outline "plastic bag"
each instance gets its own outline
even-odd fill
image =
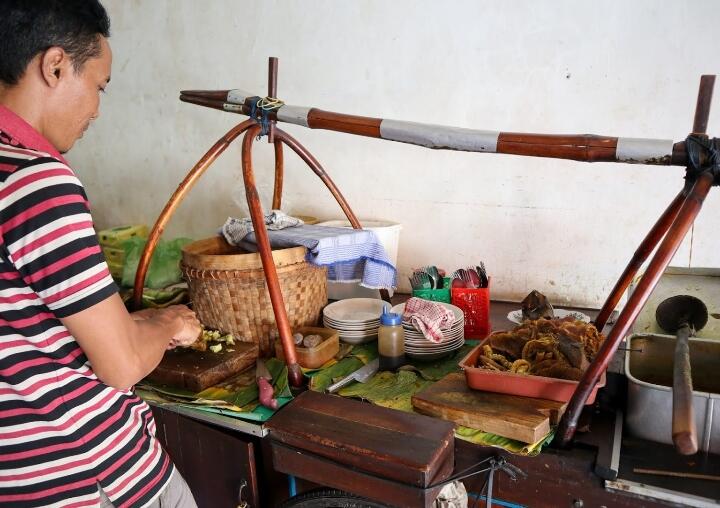
[[[181,258],[181,248],[193,240],[186,238],[178,238],[168,241],[159,241],[154,252],[146,275],[144,287],[153,288],[163,288],[182,281],[182,276],[179,265]],[[125,254],[125,264],[123,268],[122,285],[130,287],[134,286],[135,278],[138,265],[147,241],[141,238],[130,238],[123,243]]]

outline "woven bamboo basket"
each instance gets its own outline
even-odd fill
[[[237,339],[258,344],[261,355],[267,357],[273,354],[273,343],[278,334],[275,318],[259,254],[251,253],[230,245],[220,236],[194,242],[183,247],[181,269],[188,283],[190,299],[199,319],[205,326],[219,330],[224,333],[232,333]],[[279,249],[272,252],[290,325],[293,330],[298,327],[316,325],[322,308],[327,304],[326,268],[313,266],[305,260],[306,250],[303,246],[285,249]]]

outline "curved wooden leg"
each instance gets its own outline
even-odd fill
[[[276,141],[280,140],[288,145],[313,171],[324,183],[338,203],[354,229],[363,229],[357,218],[342,194],[320,164],[308,150],[288,133],[276,127],[275,133]],[[390,297],[387,289],[380,289],[381,298],[386,302],[390,302]]]
[[[575,432],[580,414],[590,393],[609,363],[620,342],[625,336],[675,253],[699,212],[713,182],[713,175],[707,172],[700,176],[682,205],[673,223],[652,259],[644,275],[641,279],[593,361],[582,377],[570,401],[567,409],[561,421],[556,437],[563,446],[568,444]]]
[[[324,183],[340,206],[353,228],[358,229],[362,229],[361,225],[342,194],[320,164],[309,151],[288,133],[276,127],[275,134],[275,139],[285,143],[301,158]]]
[[[302,374],[297,359],[296,351],[275,265],[272,255],[271,248],[253,172],[251,150],[254,139],[260,130],[260,126],[256,125],[249,128],[244,137],[242,147],[242,168],[247,200],[260,256],[277,325],[282,343],[290,383],[295,387],[302,386]]]
[[[598,331],[602,331],[609,317],[619,302],[623,294],[630,284],[642,265],[665,235],[675,219],[690,190],[688,185],[685,185],[664,212],[638,247],[629,263],[611,291],[595,320],[595,325]]]
[[[167,223],[177,207],[197,181],[207,169],[228,146],[235,139],[252,125],[256,125],[255,121],[249,119],[234,127],[216,142],[205,154],[191,170],[175,191],[163,209],[151,231],[137,268],[134,285],[133,308],[137,310],[141,308],[142,296],[146,274],[154,251]]]
[[[284,169],[284,163],[282,143],[280,140],[275,140],[274,143],[275,165],[275,173],[274,188],[272,202],[272,209],[276,210],[280,210],[281,208],[283,185]]]

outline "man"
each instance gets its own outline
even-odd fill
[[[132,386],[156,367],[166,349],[194,342],[201,328],[193,312],[183,306],[130,315],[123,305],[99,247],[83,187],[62,156],[98,116],[99,98],[110,80],[111,52],[108,42],[110,20],[98,0],[0,0],[0,506],[24,507],[37,506],[79,507],[86,506],[196,506],[186,485],[154,436],[154,423],[148,406],[131,391]]]

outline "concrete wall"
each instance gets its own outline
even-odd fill
[[[188,170],[223,133],[245,118],[178,102],[178,90],[239,88],[265,95],[268,56],[280,57],[279,95],[285,102],[347,113],[501,131],[557,133],[585,133],[681,140],[691,129],[700,74],[720,72],[716,21],[720,18],[720,1],[618,1],[362,1],[104,0],[113,22],[114,71],[108,95],[103,98],[102,116],[69,156],[88,190],[98,227],[153,221]],[[433,263],[450,269],[484,260],[493,278],[493,298],[520,299],[533,288],[547,293],[553,302],[595,306],[601,303],[643,236],[682,185],[683,168],[580,163],[516,156],[435,151],[389,142],[287,125],[286,130],[303,142],[328,170],[360,218],[386,218],[403,224],[398,262],[403,290],[412,267]],[[174,215],[167,235],[210,236],[228,217],[246,214],[240,167],[240,147],[236,143],[214,164]],[[322,184],[298,158],[286,151],[285,211],[330,219],[342,214]],[[680,266],[720,266],[720,194],[713,191],[698,222],[673,261]],[[267,143],[258,144],[254,159],[265,207],[272,192],[272,151]],[[720,105],[717,100],[709,125],[710,135],[720,135]]]

